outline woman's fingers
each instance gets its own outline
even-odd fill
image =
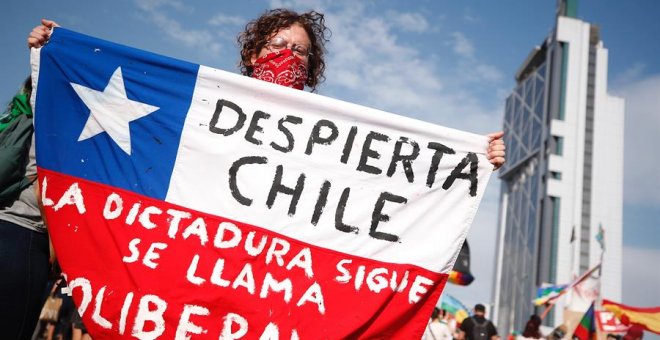
[[[33,47],[37,48],[43,46],[47,42],[54,27],[59,27],[59,25],[54,21],[46,19],[42,19],[41,22],[42,24],[34,28],[30,33],[27,40],[28,47]]]

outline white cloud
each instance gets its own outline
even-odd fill
[[[473,69],[477,72],[474,73],[481,79],[491,81],[498,81],[502,79],[503,75],[501,71],[495,67],[491,65],[483,64],[479,64]]]
[[[288,8],[295,9],[301,11],[315,10],[319,12],[325,12],[326,4],[331,3],[326,0],[271,0],[269,2],[271,8]]]
[[[462,33],[458,32],[454,32],[450,34],[450,35],[453,40],[451,43],[452,49],[453,47],[454,52],[460,56],[468,58],[474,58],[474,47],[471,41],[467,39],[467,37]]]
[[[473,43],[461,32],[451,32],[448,44],[451,47],[455,54],[459,56],[458,69],[460,72],[462,82],[479,82],[483,81],[492,82],[497,82],[503,78],[502,72],[493,66],[480,62],[475,55],[476,51]]]
[[[164,14],[157,12],[151,12],[150,19],[164,31],[167,35],[175,40],[184,44],[189,47],[198,47],[211,52],[215,53],[220,50],[220,45],[215,37],[209,31],[203,30],[185,29],[180,23]]]
[[[467,22],[474,23],[478,22],[481,20],[479,16],[473,13],[474,12],[470,9],[472,8],[466,8],[463,15],[463,19]]]
[[[180,13],[185,12],[191,13],[194,9],[178,1],[170,0],[136,0],[136,3],[148,20],[155,24],[167,36],[177,43],[181,43],[187,47],[199,49],[202,53],[217,53],[221,50],[221,45],[218,41],[217,36],[208,30],[202,29],[190,29],[183,26],[179,21],[168,15],[167,8],[172,8]]]
[[[427,99],[420,87],[427,91],[438,91],[442,86],[436,77],[430,76],[429,72],[433,67],[420,58],[419,52],[399,42],[395,33],[392,22],[381,17],[369,16],[362,5],[356,3],[345,6],[337,11],[326,12],[328,23],[333,33],[329,47],[331,59],[328,71],[328,82],[333,91],[339,92],[348,90],[355,95],[364,98],[363,104],[377,104],[381,108],[397,109],[410,107],[417,108]]]
[[[643,66],[635,65],[614,82],[618,86],[612,92],[625,99],[624,183],[624,199],[626,203],[654,206],[660,205],[660,181],[656,173],[660,167],[660,158],[654,141],[660,134],[660,78],[660,74],[650,75],[639,79]]]
[[[146,11],[158,10],[160,8],[165,7],[169,7],[174,9],[180,12],[188,12],[192,11],[192,7],[186,6],[183,2],[175,0],[136,0],[137,5],[143,10]]]
[[[612,87],[614,88],[623,87],[639,81],[640,77],[641,79],[646,68],[646,65],[641,63],[635,63],[630,67],[619,75],[612,82]]]
[[[391,11],[388,12],[388,16],[392,23],[404,31],[409,32],[414,32],[418,33],[425,32],[430,29],[430,25],[426,19],[423,14],[417,13],[403,13]]]
[[[633,306],[645,307],[660,306],[660,295],[657,294],[657,288],[660,287],[660,270],[657,270],[657,263],[660,258],[660,249],[639,248],[627,246],[623,246],[623,303]]]
[[[214,16],[208,21],[208,24],[215,26],[232,25],[236,26],[241,25],[243,25],[248,22],[240,16],[229,16],[222,13],[219,13]]]

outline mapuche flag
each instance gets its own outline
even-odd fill
[[[442,291],[493,170],[486,157],[487,138],[161,56],[56,28],[45,47],[32,51],[37,162],[42,199],[51,236],[70,291],[87,328],[94,338],[219,338],[232,339],[281,338],[302,339],[329,338],[419,338]]]
[[[594,312],[594,304],[592,303],[589,308],[583,316],[573,333],[573,338],[576,338],[580,340],[589,340],[594,338],[596,334]]]

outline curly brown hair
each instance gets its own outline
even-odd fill
[[[244,32],[240,33],[237,39],[238,43],[241,47],[241,59],[239,63],[240,70],[243,75],[251,76],[253,71],[251,63],[251,57],[258,54],[261,49],[266,45],[270,36],[281,29],[289,27],[296,23],[300,24],[305,30],[310,38],[311,44],[310,55],[308,58],[308,77],[306,83],[314,92],[319,84],[325,80],[324,74],[325,68],[325,64],[324,57],[326,52],[325,43],[329,40],[325,37],[330,35],[330,31],[325,25],[324,15],[315,11],[312,11],[300,14],[291,10],[285,9],[273,9],[266,12],[256,19],[248,23],[245,27]]]

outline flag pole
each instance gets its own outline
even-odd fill
[[[599,264],[588,271],[584,273],[579,277],[572,282],[556,296],[550,298],[547,303],[548,305],[541,315],[542,321],[547,315],[555,303],[554,302],[569,291],[578,284],[594,273],[596,269],[600,269],[601,264]],[[600,291],[599,294],[600,297]]]
[[[579,248],[577,245],[578,242],[575,242],[576,238],[576,226],[577,225],[573,224],[570,241],[571,249],[571,280],[575,280],[578,276],[580,271],[579,256],[576,256],[576,253],[579,253]],[[567,293],[569,297],[566,299],[571,302],[573,298],[573,293],[571,288],[571,291]]]
[[[541,321],[543,321],[552,308],[553,306],[554,308],[555,303],[549,303],[548,305],[543,312],[540,317]]]
[[[598,286],[599,284],[598,293],[596,300],[593,304],[594,312],[602,309],[602,284],[603,280],[602,276],[603,270],[603,264],[605,248],[605,232],[602,226],[602,221],[599,225],[599,229],[596,238],[601,248],[600,260],[600,264],[598,272]],[[603,337],[603,333],[598,329],[596,329],[597,338],[601,339]]]
[[[605,248],[605,231],[602,227],[602,223],[599,223],[599,234],[601,234],[600,244],[601,248],[600,260],[599,277],[599,289],[597,298],[596,307],[597,309],[601,309],[602,305],[602,284],[603,280],[602,278],[603,268],[603,264]]]

